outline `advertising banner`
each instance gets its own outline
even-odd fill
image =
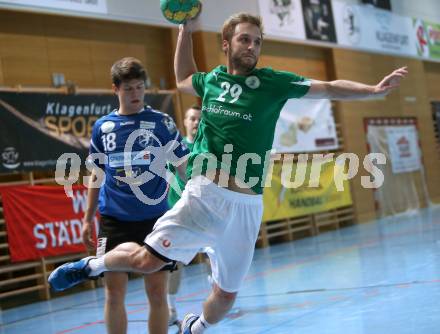
[[[96,13],[107,13],[107,0],[37,0],[39,1],[31,0],[11,0],[5,1],[1,0],[0,4],[4,3],[7,4],[20,5],[24,5],[36,7],[40,7],[54,9],[59,9],[79,11],[85,12]]]
[[[36,260],[42,257],[49,257],[73,253],[86,252],[85,247],[82,243],[81,232],[82,221],[87,203],[87,188],[79,186],[73,186],[73,197],[67,197],[63,188],[58,186],[17,186],[15,187],[0,187],[0,193],[2,198],[4,214],[7,230],[10,255],[13,262]],[[95,232],[97,225],[97,220],[95,216]]]
[[[335,180],[340,174],[345,167],[337,165],[335,162],[329,162],[323,165],[320,173],[317,187],[309,187],[311,163],[301,165],[300,163],[296,163],[289,178],[293,183],[296,178],[298,168],[306,168],[305,179],[304,184],[297,187],[285,187],[286,180],[282,179],[282,164],[278,163],[274,164],[271,184],[265,188],[263,197],[264,203],[264,208],[263,221],[270,221],[296,217],[326,211],[345,206],[351,205],[352,201],[349,184],[347,180],[343,181],[343,191],[338,191],[336,187]]]
[[[39,170],[54,170],[59,156],[64,153],[76,153],[83,159],[88,155],[90,135],[95,121],[118,107],[118,102],[116,97],[110,94],[104,95],[74,95],[56,94],[0,92],[0,173],[21,172]],[[145,101],[154,108],[166,113],[174,117],[174,106],[171,94],[146,94]]]
[[[335,123],[331,107],[331,102],[327,100],[299,99],[291,99],[287,101],[282,110],[278,121],[276,127],[273,145],[275,152],[280,153],[292,153],[321,151],[334,149],[338,148],[338,142]]]
[[[336,37],[335,26],[333,16],[332,5],[330,0],[302,0],[302,4],[306,35],[307,39],[336,43],[337,39]]]
[[[265,31],[265,34],[271,36],[278,36],[288,38],[304,40],[306,38],[303,18],[301,0],[259,0],[259,6],[260,14],[263,18]]]
[[[370,6],[354,5],[334,0],[333,5],[334,10],[338,44],[351,47],[401,55],[413,56],[417,56],[416,44],[413,29],[412,18],[401,16],[385,10],[379,10]]]
[[[421,166],[421,160],[418,142],[418,134],[415,125],[407,125],[405,126],[386,126],[385,130],[391,161],[392,171],[394,174],[411,172],[420,170]]]
[[[413,30],[415,37],[415,42],[417,50],[417,54],[422,57],[440,60],[440,24],[430,22],[419,19],[413,19]]]

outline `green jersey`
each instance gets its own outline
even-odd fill
[[[293,73],[281,71],[276,71],[270,68],[255,69],[247,76],[234,75],[228,74],[225,66],[219,66],[208,73],[194,73],[192,80],[192,84],[196,92],[202,99],[202,117],[189,159],[187,172],[189,178],[198,175],[205,175],[211,169],[224,169],[226,173],[247,184],[255,192],[261,194],[264,183],[264,172],[269,159],[274,137],[275,127],[281,110],[287,100],[304,96],[310,88],[310,81]]]
[[[175,204],[180,198],[180,196],[174,189],[171,185],[170,185],[167,197],[169,208],[172,208]],[[170,164],[169,163],[168,167],[170,171],[174,174],[176,178],[172,182],[177,185],[181,192],[184,188],[185,187],[185,183],[179,176],[175,167]],[[193,144],[192,142],[189,142],[187,137],[182,137],[182,141],[188,148],[191,151]]]

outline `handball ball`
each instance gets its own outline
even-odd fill
[[[196,17],[199,13],[201,8],[201,4],[199,0],[160,0],[160,7],[163,14],[166,19],[171,22],[175,24],[179,24],[183,23],[187,20]]]

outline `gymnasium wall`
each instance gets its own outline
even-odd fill
[[[440,63],[426,62],[424,64],[425,80],[427,84],[427,88],[428,96],[431,101],[440,101]]]
[[[172,47],[170,37],[170,29],[123,23],[67,17],[0,10],[0,85],[11,86],[21,85],[32,86],[52,86],[51,73],[56,72],[64,73],[66,79],[71,81],[82,88],[111,88],[111,82],[109,73],[111,65],[118,59],[128,55],[139,58],[147,67],[153,86],[160,87],[161,79],[166,88],[174,85],[174,78],[171,70],[172,64]]]

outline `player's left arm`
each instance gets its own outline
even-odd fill
[[[311,80],[310,88],[304,98],[317,99],[348,100],[359,99],[368,99],[382,97],[386,96],[393,90],[399,87],[402,79],[408,74],[407,67],[403,67],[393,71],[393,72],[386,76],[376,85],[368,85],[357,82],[345,80],[323,81],[315,80]]]

